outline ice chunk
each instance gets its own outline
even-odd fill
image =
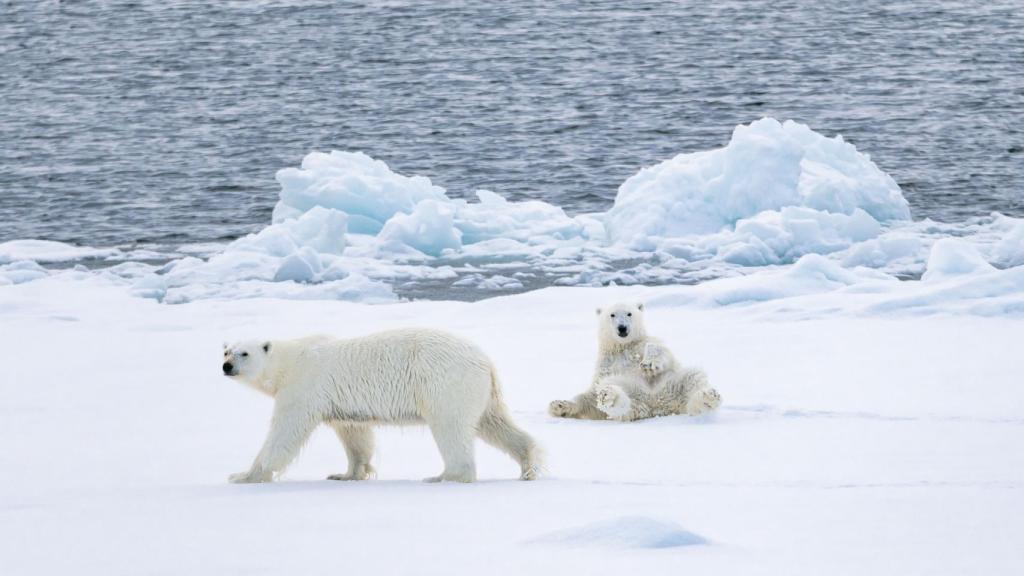
[[[859,266],[865,266],[875,268],[882,268],[898,261],[903,261],[902,269],[910,269],[914,262],[919,259],[922,252],[925,248],[923,241],[917,236],[898,232],[893,234],[855,244],[847,251],[842,260],[843,265],[848,267]]]
[[[13,262],[19,260],[30,260],[38,262],[61,262],[85,259],[97,259],[113,257],[119,255],[120,251],[114,248],[102,249],[76,246],[60,242],[44,240],[14,240],[0,243],[0,264]]]
[[[501,275],[493,275],[481,281],[476,287],[487,290],[498,290],[519,289],[523,287],[521,280]]]
[[[225,253],[245,251],[262,253],[278,257],[287,257],[302,247],[307,247],[319,253],[330,254],[341,254],[346,246],[346,234],[349,217],[344,213],[337,210],[316,206],[297,218],[270,225],[259,232],[239,239],[231,244],[225,249]]]
[[[738,221],[734,230],[708,236],[704,243],[707,247],[715,247],[719,257],[725,261],[746,266],[758,266],[792,262],[806,254],[829,254],[876,236],[881,230],[880,224],[866,212],[858,208],[849,215],[831,213],[803,207],[790,206],[778,211],[765,211],[751,218]]]
[[[290,255],[283,260],[275,273],[273,281],[278,282],[284,281],[307,282],[312,282],[321,270],[322,266],[318,254],[308,246],[295,253]]]
[[[458,250],[461,246],[461,232],[454,227],[454,211],[451,206],[434,200],[424,200],[417,205],[411,214],[396,214],[386,222],[378,237],[381,246],[394,251],[402,251],[402,247],[407,246],[429,256],[439,256],[446,250]]]
[[[736,128],[728,145],[721,149],[680,155],[652,167],[643,169],[620,186],[614,205],[604,218],[612,241],[630,243],[645,237],[671,237],[712,233],[763,212],[791,206],[800,206],[833,213],[851,215],[859,208],[878,221],[909,220],[909,207],[895,181],[840,137],[827,138],[796,122],[780,123],[770,117]]]
[[[277,172],[277,179],[281,186],[280,199],[274,209],[273,222],[278,223],[294,218],[318,206],[344,212],[350,216],[349,229],[354,233],[375,234],[383,228],[385,222],[397,213],[411,213],[419,202],[426,199],[445,200],[444,189],[433,185],[428,178],[420,176],[407,177],[391,171],[385,163],[360,152],[333,151],[329,153],[313,152],[304,157],[301,168],[286,168]]]
[[[932,281],[944,279],[948,277],[990,272],[996,269],[989,264],[976,248],[963,240],[954,238],[944,238],[936,242],[932,247],[925,272],[921,280]]]
[[[1024,220],[1015,219],[1007,217],[1000,217],[995,224],[1004,231],[1001,238],[993,248],[992,255],[994,262],[1006,267],[1010,267],[1024,265]]]
[[[0,285],[18,284],[43,278],[48,276],[48,271],[33,260],[22,260],[4,265],[0,265]]]
[[[519,289],[523,287],[522,282],[518,279],[502,275],[495,275],[487,277],[479,273],[473,273],[452,283],[452,286],[459,287],[463,287],[468,286],[486,290],[496,290]]]
[[[510,202],[498,194],[485,190],[476,191],[479,203],[459,203],[455,220],[455,224],[462,233],[462,243],[469,244],[499,238],[508,238],[521,242],[529,242],[533,239],[544,237],[560,240],[578,237],[584,234],[585,227],[583,223],[567,216],[561,208],[541,201]],[[594,223],[588,223],[592,229]]]

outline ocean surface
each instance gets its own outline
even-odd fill
[[[1024,216],[1024,12],[1020,2],[700,2],[350,2],[16,1],[0,2],[0,241],[29,238],[56,240],[87,246],[160,247],[227,241],[267,226],[279,189],[273,175],[313,150],[359,150],[388,163],[395,172],[428,176],[454,197],[468,197],[480,187],[513,199],[536,198],[562,207],[570,214],[607,210],[620,183],[639,169],[678,154],[724,146],[735,126],[765,116],[797,120],[826,135],[842,134],[898,181],[915,217],[951,222],[991,213]]]

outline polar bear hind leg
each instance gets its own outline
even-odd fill
[[[481,439],[511,456],[521,467],[521,480],[536,480],[540,474],[543,466],[540,448],[530,436],[511,421],[506,407],[495,400],[481,418],[477,427],[477,431]]]
[[[721,398],[719,393],[713,388],[708,387],[694,390],[687,400],[685,408],[686,415],[695,416],[717,409],[721,403]]]
[[[668,405],[664,407],[666,413],[681,413],[691,416],[695,416],[715,410],[721,403],[721,398],[719,393],[709,385],[707,375],[703,370],[692,368],[683,371],[662,385],[659,396],[664,399]]]
[[[629,419],[629,415],[632,407],[632,403],[627,393],[620,386],[612,384],[601,384],[595,389],[596,397],[596,404],[597,408],[607,415],[608,419],[622,420]]]
[[[369,425],[332,422],[331,426],[343,444],[348,460],[348,471],[343,474],[334,474],[327,477],[331,480],[365,480],[375,476],[376,472],[370,463],[375,446],[373,429]]]

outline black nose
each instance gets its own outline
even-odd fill
[[[231,374],[232,368],[233,370],[233,365],[229,362],[225,362],[223,365],[223,370],[224,374]]]
[[[618,329],[618,333],[620,337],[624,337],[628,335],[628,328],[624,326],[619,326]]]

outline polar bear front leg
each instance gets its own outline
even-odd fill
[[[331,425],[344,446],[348,461],[348,471],[343,474],[334,474],[327,477],[331,480],[365,480],[375,476],[376,472],[370,463],[375,445],[373,429],[369,425],[332,422]]]
[[[283,470],[295,457],[314,429],[318,422],[311,417],[310,411],[304,404],[284,402],[278,400],[275,405],[271,426],[263,446],[248,471],[231,475],[228,480],[233,483],[259,483],[272,481],[275,474]]]
[[[566,400],[556,400],[549,403],[548,413],[552,416],[562,418],[571,418],[577,410],[577,408],[572,401]]]
[[[668,365],[671,363],[671,355],[668,350],[652,342],[645,343],[643,355],[640,362],[640,368],[645,378],[652,379],[663,373]]]

